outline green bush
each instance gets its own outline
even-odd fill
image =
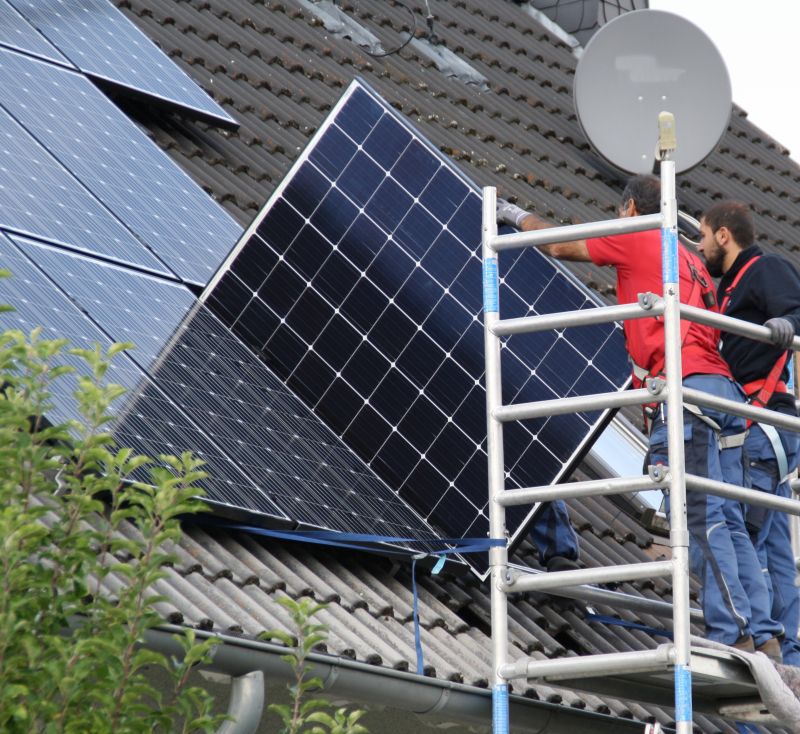
[[[368,734],[368,730],[358,722],[366,712],[359,709],[349,710],[345,707],[334,709],[326,699],[317,697],[308,698],[309,694],[322,688],[322,679],[310,676],[311,665],[306,661],[310,652],[327,639],[327,626],[312,622],[312,617],[325,608],[327,604],[318,604],[308,597],[297,601],[289,597],[282,597],[278,600],[290,613],[294,627],[292,634],[277,629],[262,633],[262,639],[277,639],[290,650],[281,658],[291,666],[294,674],[294,681],[287,686],[291,697],[291,704],[269,704],[268,710],[279,715],[284,725],[279,734]]]
[[[153,607],[162,598],[152,593],[153,584],[165,575],[163,566],[173,560],[164,547],[180,538],[179,516],[201,511],[201,462],[189,453],[152,459],[116,445],[109,431],[111,405],[125,390],[105,380],[111,359],[130,345],[116,344],[106,351],[69,349],[65,340],[43,340],[39,329],[28,336],[13,329],[0,334],[0,543],[0,732],[73,732],[77,733],[212,732],[225,717],[211,715],[210,694],[186,683],[192,665],[207,659],[215,640],[198,643],[190,631],[178,637],[184,651],[183,659],[172,659],[141,646],[143,634],[163,621]],[[51,426],[42,418],[50,412],[54,391],[75,387],[74,393],[81,419]],[[154,665],[166,670],[171,683],[167,691],[148,682],[146,671]]]

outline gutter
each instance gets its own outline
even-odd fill
[[[312,675],[321,678],[324,692],[331,696],[367,705],[388,706],[442,722],[457,722],[490,730],[492,719],[492,696],[490,690],[362,663],[345,658],[312,652],[308,657]],[[510,695],[510,709],[514,732],[521,734],[575,734],[580,731],[595,734],[641,734],[644,723],[531,699],[518,695]],[[286,654],[287,648],[274,644],[227,634],[195,630],[197,638],[219,638],[223,643],[214,648],[208,669],[237,679],[259,670],[265,678],[289,681],[293,669],[280,657]],[[145,645],[167,655],[180,656],[183,651],[173,635],[184,635],[186,627],[165,624],[145,632]],[[245,706],[241,715],[252,717],[254,713]],[[233,701],[228,713],[237,716]]]

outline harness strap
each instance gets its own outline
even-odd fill
[[[644,383],[645,379],[650,376],[650,372],[645,368],[639,365],[632,360],[631,361],[632,371],[634,375],[640,382]]]
[[[706,424],[713,430],[717,437],[720,449],[737,448],[743,446],[748,432],[746,431],[734,434],[721,435],[721,428],[719,424],[711,418],[702,413],[701,407],[685,402],[682,405],[683,409],[695,416],[699,420]]]
[[[721,428],[718,423],[709,417],[703,414],[701,409],[697,406],[692,404],[683,403],[683,408],[692,414],[700,420],[710,426],[717,436],[720,448],[722,449],[737,448],[743,446],[747,435],[747,430],[735,434],[721,435]]]
[[[724,293],[723,299],[720,305],[720,313],[724,314],[733,292],[741,279],[746,272],[760,257],[758,254],[742,266],[731,283],[726,289]]]
[[[707,309],[712,310],[716,304],[713,291],[709,290],[709,282],[703,277],[685,248],[681,245],[679,252],[685,260],[691,275],[692,287],[687,302],[690,306],[693,302]],[[631,360],[633,374],[642,384],[647,377],[655,377],[663,372],[665,356],[662,356],[649,370]],[[682,320],[680,326],[681,347],[682,349],[692,326],[692,322],[688,320]],[[699,287],[700,295],[696,294]]]
[[[771,425],[758,423],[758,425],[763,431],[772,445],[778,467],[779,480],[779,484],[785,482],[790,473],[788,459],[778,433],[775,427]]]
[[[748,431],[719,437],[719,444],[721,449],[736,448],[744,446]]]
[[[720,434],[721,428],[718,423],[709,417],[704,415],[699,407],[693,404],[683,403],[683,407],[687,412],[691,413],[703,422],[710,426],[715,433]]]
[[[748,398],[748,402],[759,407],[766,407],[775,392],[788,392],[787,386],[779,379],[783,371],[787,354],[783,353],[777,360],[766,377],[767,378],[752,381],[743,386],[743,389]]]

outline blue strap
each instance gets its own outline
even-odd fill
[[[591,621],[633,629],[641,630],[653,636],[662,636],[673,640],[673,633],[668,630],[649,626],[639,623],[629,621],[605,615],[588,614],[584,617],[587,621]]]
[[[425,544],[432,546],[443,545],[452,547],[433,550],[429,554],[438,556],[456,553],[461,554],[487,551],[490,547],[506,546],[506,539],[494,539],[477,537],[424,539],[418,538],[351,533],[323,530],[274,530],[261,527],[196,516],[186,522],[241,531],[272,538],[318,544],[374,552],[374,547],[360,544],[364,543]]]
[[[416,567],[417,557],[412,558],[412,583],[413,603],[412,612],[414,627],[414,633],[417,667],[416,671],[418,675],[424,675],[424,663],[423,652],[421,642],[421,634],[418,609],[418,594],[416,580]]]
[[[424,675],[424,660],[421,642],[421,632],[419,614],[418,592],[416,580],[416,561],[431,555],[439,558],[431,571],[433,575],[438,574],[444,565],[447,555],[485,552],[494,547],[506,545],[506,539],[476,538],[454,538],[424,539],[349,533],[323,530],[293,531],[282,531],[200,517],[192,517],[190,522],[237,530],[272,538],[373,552],[375,547],[362,544],[393,543],[417,544],[423,543],[429,546],[443,545],[451,546],[427,552],[418,552],[413,555],[411,568],[413,603],[412,610],[418,675]]]

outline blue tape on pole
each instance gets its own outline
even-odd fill
[[[431,571],[431,575],[436,575],[440,573],[444,566],[446,561],[446,555],[441,555]]]
[[[493,711],[493,726],[492,730],[493,734],[508,734],[509,730],[509,688],[507,684],[498,684],[493,687],[492,695]]]
[[[683,722],[692,721],[692,677],[690,667],[682,665],[676,665],[674,673],[675,683],[675,698],[676,722]]]
[[[485,313],[499,313],[499,290],[498,267],[497,258],[486,258],[483,262],[483,304]]]
[[[663,282],[674,284],[678,282],[678,251],[677,230],[673,228],[665,228],[661,228],[662,248],[662,264]]]

